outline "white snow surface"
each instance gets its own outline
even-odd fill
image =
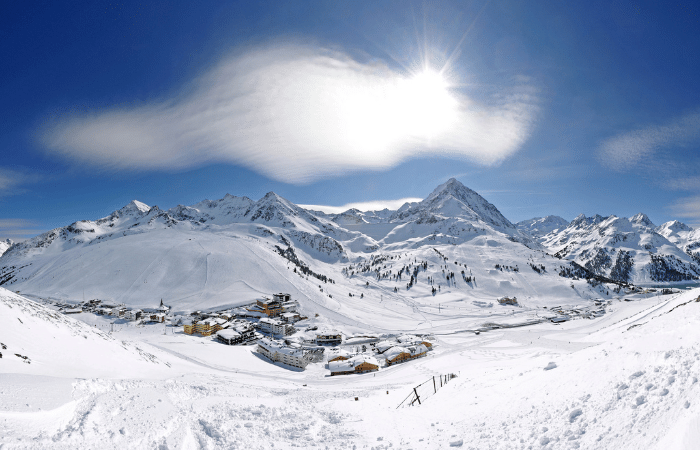
[[[305,372],[267,362],[250,347],[225,346],[213,340],[155,326],[127,327],[111,333],[100,332],[99,316],[63,317],[34,302],[0,289],[0,320],[3,348],[0,363],[0,444],[13,449],[56,448],[250,448],[404,448],[439,449],[448,447],[510,449],[540,448],[693,449],[697,443],[700,418],[698,373],[700,362],[700,289],[685,293],[630,302],[615,301],[609,314],[601,318],[494,331],[486,333],[435,333],[436,347],[427,357],[385,368],[376,373],[330,377],[322,364],[311,364]],[[396,408],[415,386],[447,372],[459,375],[417,406]],[[30,365],[13,354],[29,356]]]

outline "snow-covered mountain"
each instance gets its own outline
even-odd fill
[[[450,218],[460,218],[475,224],[482,223],[501,229],[514,229],[514,225],[500,213],[497,208],[482,197],[452,177],[445,183],[439,186],[423,201],[411,204],[405,204],[397,211],[388,218],[388,222],[407,222],[411,220],[436,220]]]
[[[670,224],[666,227],[657,228],[646,215],[640,213],[628,219],[614,216],[604,217],[597,215],[590,217],[581,215],[574,219],[566,228],[554,231],[542,237],[542,243],[558,257],[574,261],[592,272],[620,281],[638,283],[681,281],[697,280],[700,275],[700,268],[694,258],[676,244],[681,241],[688,242],[677,233],[670,230],[683,229],[678,225]],[[666,236],[679,238],[676,242],[670,241]],[[686,236],[691,231],[679,231]]]
[[[656,229],[657,233],[663,236],[682,250],[700,264],[700,230],[691,227],[681,222],[675,220],[664,223]]]
[[[99,220],[81,220],[12,246],[0,259],[0,285],[38,296],[74,300],[87,296],[148,308],[161,298],[184,310],[245,303],[266,293],[285,291],[304,299],[311,308],[336,308],[334,295],[347,295],[372,280],[383,297],[391,297],[401,303],[422,298],[438,301],[446,295],[483,301],[506,295],[520,295],[544,304],[571,297],[591,299],[609,291],[572,291],[567,277],[584,279],[594,274],[623,282],[660,282],[696,279],[700,273],[697,263],[685,251],[660,233],[644,214],[629,219],[579,216],[567,226],[539,238],[517,228],[490,202],[452,178],[435,189],[424,201],[404,205],[399,209],[368,212],[350,210],[338,215],[315,214],[271,192],[257,201],[228,194],[221,199],[163,210],[135,201]],[[355,305],[340,316],[349,321],[368,323],[374,321],[375,300],[368,296],[364,305]],[[420,259],[427,262],[423,282],[411,287],[396,274]],[[691,232],[669,225],[666,230],[691,249]],[[561,223],[555,217],[531,223],[533,227]],[[365,270],[376,259],[388,261],[380,266]],[[448,289],[433,293],[436,285]]]
[[[13,241],[9,239],[4,239],[6,240],[0,240],[0,256],[6,252],[14,243]]]
[[[393,249],[402,247],[415,248],[425,245],[443,244],[447,243],[455,245],[468,241],[480,234],[496,235],[506,237],[511,241],[523,243],[533,248],[541,249],[540,245],[528,235],[520,232],[496,207],[481,196],[453,178],[439,186],[423,201],[403,204],[397,211],[384,210],[364,212],[352,209],[332,217],[333,221],[350,230],[358,231],[376,240],[379,246],[388,246]]]
[[[518,222],[515,226],[520,230],[528,233],[532,236],[538,238],[555,231],[566,228],[568,226],[569,222],[558,216],[550,215],[540,218],[535,218]]]
[[[497,208],[475,192],[453,179],[437,187],[424,201],[405,205],[397,211],[360,212],[354,209],[336,217],[311,213],[272,192],[257,200],[227,195],[217,201],[206,200],[190,206],[182,205],[166,210],[135,201],[99,220],[81,220],[12,246],[0,259],[0,284],[29,294],[64,299],[99,298],[147,308],[162,298],[181,309],[200,309],[225,304],[242,304],[266,293],[287,291],[316,305],[326,305],[336,295],[346,295],[373,280],[384,296],[403,303],[408,298],[436,296],[426,278],[430,276],[441,293],[489,300],[506,294],[526,295],[546,303],[572,291],[566,280],[556,274],[569,265],[546,254],[543,247],[508,221]],[[406,292],[406,280],[398,280],[396,273],[409,263],[409,254],[428,262],[423,282]],[[348,265],[363,266],[376,258],[390,258],[382,267],[386,274],[369,271],[350,277],[343,271]],[[346,319],[374,321],[375,300],[368,296],[365,304]],[[447,260],[456,267],[446,268]]]

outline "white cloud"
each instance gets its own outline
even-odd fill
[[[299,184],[356,170],[389,168],[418,155],[441,155],[462,156],[483,164],[497,163],[515,152],[528,137],[536,109],[534,92],[521,78],[509,92],[503,91],[489,103],[481,103],[440,84],[440,80],[432,73],[418,77],[399,73],[383,64],[358,62],[342,52],[302,45],[286,44],[258,48],[225,59],[173,98],[134,107],[117,107],[91,113],[57,116],[39,131],[39,138],[48,150],[76,161],[107,169],[154,170],[180,169],[216,162],[240,164],[274,179]]]
[[[38,175],[16,170],[8,169],[0,167],[0,196],[5,195],[10,195],[19,193],[23,191],[21,185],[38,181],[42,178]]]
[[[693,196],[676,200],[670,207],[670,209],[673,215],[679,217],[686,219],[690,219],[693,221],[689,225],[696,227],[700,226],[700,196]]]
[[[35,236],[45,231],[41,229],[37,228],[37,224],[29,220],[16,218],[11,218],[7,219],[0,219],[0,239],[11,239],[14,241],[20,241],[30,237]]]
[[[677,190],[700,190],[700,177],[696,176],[694,177],[689,177],[671,178],[666,182],[666,186],[670,189]]]
[[[660,150],[675,146],[682,146],[700,140],[700,112],[696,112],[681,117],[665,125],[654,126],[621,134],[604,141],[598,150],[598,158],[601,163],[616,170],[624,170],[631,169],[645,160],[651,158]]]
[[[424,199],[419,198],[402,198],[404,199],[390,200],[379,200],[349,203],[342,206],[312,205],[297,205],[308,210],[321,211],[330,214],[337,214],[353,208],[363,211],[369,211],[382,210],[386,208],[390,210],[396,210],[406,203],[419,202]]]

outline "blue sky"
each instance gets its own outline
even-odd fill
[[[89,2],[20,2],[5,6],[0,21],[0,150],[0,237],[19,239],[78,220],[99,218],[135,199],[165,208],[233,194],[257,199],[272,190],[298,204],[337,206],[364,202],[379,205],[406,198],[425,198],[434,187],[453,176],[494,203],[512,222],[553,213],[569,220],[581,213],[626,216],[645,211],[656,224],[673,219],[700,225],[700,6],[693,2],[492,2],[361,2]]]

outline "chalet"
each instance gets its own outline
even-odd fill
[[[405,361],[411,358],[411,353],[405,347],[394,346],[384,352],[386,359],[387,365],[391,365]]]
[[[304,369],[308,363],[303,349],[299,347],[285,346],[283,343],[266,338],[263,338],[258,341],[258,351],[264,356],[274,362],[281,362],[287,365],[299,368]]]
[[[227,322],[223,319],[219,318],[209,318],[202,321],[196,323],[194,331],[204,336],[209,336],[223,329],[222,325]]]
[[[413,346],[424,345],[428,350],[432,349],[433,344],[429,342],[421,337],[414,335],[401,335],[396,340],[404,346]]]
[[[276,293],[278,294],[273,294],[273,300],[279,302],[280,304],[291,301],[291,295],[286,293]]]
[[[259,313],[264,314],[268,317],[275,317],[282,313],[283,311],[281,302],[265,298],[261,300],[257,300],[256,304],[251,307],[252,308],[247,308],[247,311],[255,313]]]
[[[278,320],[270,318],[263,318],[258,321],[260,328],[262,332],[276,335],[287,336],[293,334],[295,330],[290,324],[284,323]]]
[[[553,323],[561,323],[570,320],[570,317],[568,316],[559,316],[548,319]]]
[[[147,315],[147,319],[152,322],[160,323],[164,323],[165,321],[165,314],[161,313],[150,313]]]
[[[423,356],[428,352],[428,348],[422,344],[417,346],[403,347],[396,346],[391,348],[384,353],[386,359],[387,365],[391,365],[406,361],[407,360],[414,359]]]
[[[340,360],[329,362],[329,369],[331,373],[331,376],[350,374],[358,374],[370,372],[378,370],[379,364],[375,358],[371,356],[362,355],[358,355],[346,360]]]
[[[219,341],[228,345],[236,345],[244,343],[244,338],[241,334],[236,331],[232,329],[224,329],[216,332],[216,337]]]
[[[184,333],[192,335],[195,331],[195,324],[190,320],[184,320],[183,323],[183,329]]]
[[[328,362],[341,361],[347,360],[351,358],[352,355],[347,350],[341,349],[339,348],[332,352],[329,356]]]
[[[248,342],[255,339],[255,331],[253,326],[248,322],[242,322],[238,323],[232,323],[230,329],[234,330],[239,333],[242,337],[244,342]]]
[[[300,314],[295,312],[285,312],[280,315],[280,319],[284,322],[287,323],[294,323],[300,320],[301,318]]]
[[[137,320],[143,317],[143,311],[139,309],[135,309],[137,310],[129,310],[125,313],[125,317],[130,320]]]
[[[510,297],[505,296],[498,299],[497,298],[498,303],[502,305],[511,305],[516,306],[518,305],[517,298],[515,297],[510,298]]]
[[[342,343],[342,336],[339,332],[333,331],[325,331],[325,332],[317,334],[316,339],[316,343],[319,345],[338,345]]]
[[[383,341],[376,343],[374,347],[376,349],[377,353],[381,354],[385,352],[396,345],[396,342],[388,341]]]
[[[118,317],[123,317],[123,316],[127,310],[126,307],[120,306],[122,307],[116,307],[111,310],[110,315]]]

